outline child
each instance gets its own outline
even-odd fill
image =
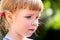
[[[30,37],[32,34],[33,33],[35,32],[38,26],[38,20],[39,14],[40,16],[43,9],[43,6],[41,0],[1,0],[1,11],[4,11],[1,13],[5,15],[1,16],[1,18],[5,18],[3,19],[4,23],[5,29],[9,30],[8,31],[4,38],[2,39],[5,40],[24,40],[24,38],[26,38],[25,40],[31,40],[27,38],[26,37]]]

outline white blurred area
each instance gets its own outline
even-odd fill
[[[28,38],[24,37],[23,40],[34,40],[29,38]]]
[[[47,16],[51,16],[53,14],[53,10],[50,8],[46,10],[46,12]]]

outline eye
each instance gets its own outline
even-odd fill
[[[25,18],[29,18],[30,20],[31,16],[25,16]]]

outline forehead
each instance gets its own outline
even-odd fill
[[[28,15],[39,15],[39,11],[35,10],[23,9],[22,8],[19,12],[19,14]]]

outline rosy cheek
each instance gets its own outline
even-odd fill
[[[26,21],[25,24],[26,27],[29,28],[31,24],[31,22],[30,21]]]

